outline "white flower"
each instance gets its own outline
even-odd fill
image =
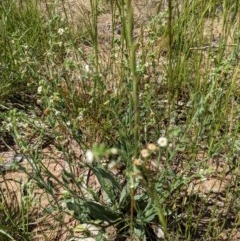
[[[37,99],[37,104],[40,105],[42,104],[42,100],[41,99]]]
[[[8,123],[8,125],[7,123],[5,127],[7,131],[9,131],[13,128],[13,124],[12,123]]]
[[[59,28],[58,30],[58,34],[61,35],[64,33],[64,29],[63,28]]]
[[[53,111],[55,111],[55,115],[58,116],[60,115],[60,111],[56,110]]]
[[[112,155],[117,155],[118,153],[118,149],[116,148],[112,148],[111,147],[110,152]]]
[[[25,49],[28,49],[30,47],[26,44],[25,43],[22,47]]]
[[[94,158],[94,155],[92,151],[91,150],[87,150],[85,155],[86,157],[86,163],[90,163],[89,164],[93,162]]]
[[[166,137],[160,137],[157,142],[157,144],[161,147],[166,147],[168,145],[168,141]]]
[[[39,86],[37,90],[38,94],[41,94],[43,87],[41,86]]]
[[[108,164],[108,168],[111,170],[117,167],[117,162],[116,161],[112,161]]]
[[[66,202],[62,202],[61,205],[63,209],[67,209],[67,205]]]
[[[86,64],[85,67],[85,71],[88,72],[90,71],[89,65]]]

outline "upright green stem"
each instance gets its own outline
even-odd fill
[[[131,71],[132,69],[133,85],[132,96],[134,108],[134,141],[136,149],[136,152],[138,152],[139,138],[139,81],[138,77],[136,73],[136,52],[138,45],[137,43],[133,44],[131,51],[130,61]]]
[[[121,18],[123,29],[123,33],[122,37],[125,42],[126,46],[127,53],[128,59],[128,66],[130,69],[130,76],[132,80],[132,84],[131,103],[133,103],[134,115],[134,126],[133,131],[134,139],[135,151],[135,155],[137,155],[139,150],[138,151],[139,143],[139,135],[140,137],[139,130],[139,78],[136,71],[136,51],[138,47],[138,43],[134,42],[133,35],[133,11],[131,3],[133,1],[129,0],[122,0],[121,2],[117,2],[117,5],[121,14]]]
[[[131,73],[131,77],[133,82],[132,89],[132,99],[134,111],[134,128],[133,132],[134,136],[134,143],[136,148],[135,152],[136,156],[138,152],[139,140],[139,80],[138,76],[136,72],[136,51],[138,47],[138,43],[135,43],[133,39],[133,12],[131,4],[131,0],[127,0],[126,3],[126,14],[127,22],[125,21],[126,27],[125,25],[126,33],[126,42],[129,56],[129,60],[128,61]]]
[[[168,0],[168,46],[169,44],[168,48],[168,52],[169,64],[170,64],[169,67],[171,71],[172,63],[171,65],[172,57],[172,1],[170,0]],[[171,75],[171,72],[170,73]]]
[[[172,44],[173,40],[172,35],[172,1],[170,0],[168,0],[168,94],[168,102],[169,100],[168,107],[168,124],[170,124],[171,116],[170,117],[171,109],[171,104],[170,104],[173,97],[172,94],[172,92],[174,92],[173,80],[173,76],[172,71],[173,71],[172,64]]]
[[[134,115],[134,126],[133,131],[134,139],[135,153],[134,151],[135,158],[138,154],[139,150],[139,121],[139,79],[136,70],[136,52],[138,47],[138,43],[135,43],[133,37],[133,12],[131,2],[131,0],[122,0],[118,7],[121,13],[121,16],[123,28],[123,40],[125,40],[127,53],[128,66],[130,69],[130,77],[132,80],[132,84],[131,103],[133,103]],[[133,240],[134,228],[134,190],[134,186],[131,190],[131,196],[130,219],[131,240]]]
[[[95,56],[95,61],[96,73],[100,72],[99,71],[99,67],[98,46],[98,28],[97,24],[98,12],[98,0],[92,0],[90,1],[92,12],[92,28],[93,28],[92,32],[94,48]]]

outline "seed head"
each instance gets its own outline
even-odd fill
[[[150,154],[148,149],[142,149],[141,151],[141,155],[144,159],[145,158],[149,157]]]
[[[135,166],[141,166],[142,164],[142,160],[140,159],[135,159],[133,163]]]
[[[157,150],[158,149],[156,145],[152,143],[149,143],[147,147],[149,151],[153,152]]]

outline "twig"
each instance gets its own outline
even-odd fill
[[[206,45],[208,46],[204,46],[194,47],[190,48],[190,50],[204,50],[213,49],[217,49],[221,47],[222,46],[216,45]],[[229,44],[224,46],[228,47],[233,47],[238,45],[236,44]]]

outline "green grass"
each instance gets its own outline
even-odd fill
[[[97,229],[93,240],[128,240],[157,240],[159,232],[163,232],[166,240],[225,240],[237,240],[236,233],[239,228],[239,156],[240,146],[239,117],[239,96],[240,92],[239,57],[240,40],[239,1],[214,0],[210,1],[160,1],[132,1],[128,0],[108,1],[89,0],[89,5],[72,6],[65,0],[55,5],[50,1],[37,2],[30,0],[22,2],[4,0],[0,5],[0,64],[0,101],[1,107],[0,148],[6,145],[11,137],[18,147],[18,151],[27,155],[33,172],[24,167],[19,167],[35,185],[33,190],[42,190],[51,205],[43,208],[40,217],[33,212],[36,200],[21,203],[21,207],[13,210],[17,220],[12,220],[13,212],[1,187],[1,205],[4,223],[0,223],[0,234],[14,240],[34,240],[36,232],[30,225],[36,221],[50,219],[56,231],[67,229],[69,239],[77,231],[86,238],[95,233],[83,225],[88,224]],[[51,151],[61,153],[64,159],[64,170],[59,177],[51,171],[43,160],[50,157],[42,151],[45,141],[50,138],[55,146]],[[205,183],[216,179],[218,184],[228,182],[227,186],[217,190]],[[77,221],[75,229],[71,229],[64,220],[65,215]],[[141,2],[145,6],[138,18],[135,2]],[[158,146],[157,141],[161,137],[167,137],[168,146]],[[62,162],[55,152],[52,162]],[[43,240],[55,240],[51,235],[45,234]],[[203,183],[213,190],[202,191]],[[116,233],[106,235],[109,227]],[[96,180],[98,187],[89,185]],[[5,184],[8,179],[1,178]]]

